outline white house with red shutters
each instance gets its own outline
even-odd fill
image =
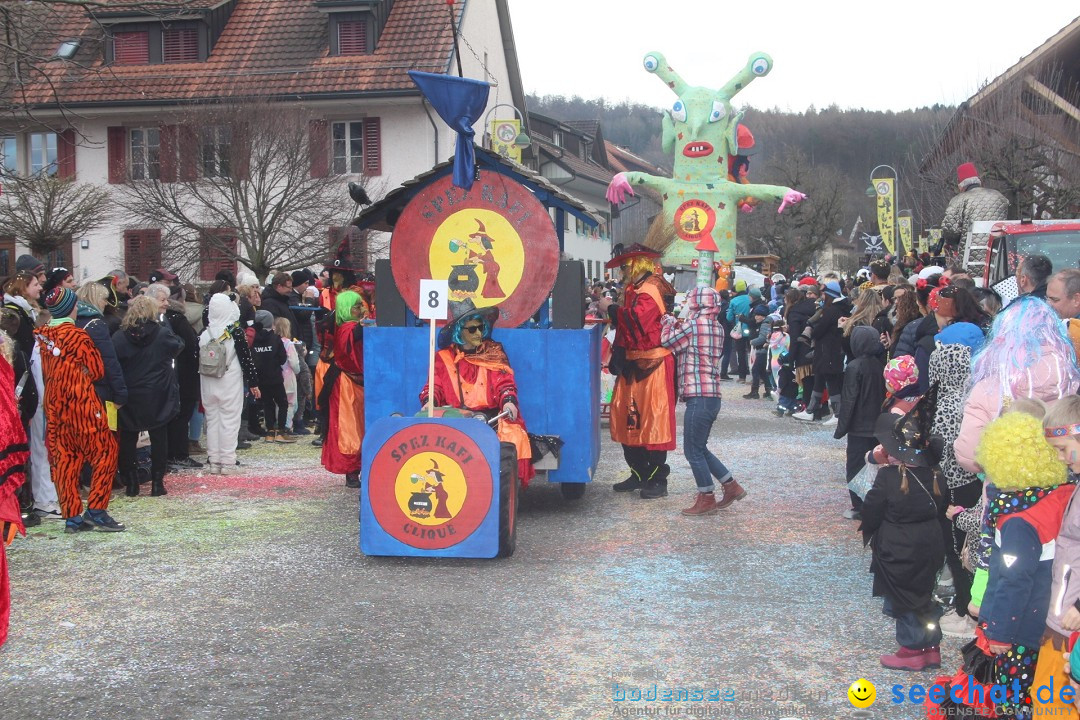
[[[213,144],[229,141],[175,124],[178,111],[190,105],[238,98],[260,98],[301,105],[314,114],[312,147],[326,147],[311,157],[312,172],[369,177],[388,191],[452,155],[456,135],[431,110],[406,74],[410,70],[457,74],[448,0],[178,0],[174,7],[139,4],[137,0],[107,0],[103,6],[58,8],[53,47],[37,49],[47,58],[46,75],[22,87],[19,99],[26,117],[0,121],[0,149],[5,170],[22,173],[46,172],[111,188],[148,177],[167,183],[214,171]],[[459,30],[463,75],[492,82],[489,107],[505,103],[526,110],[506,0],[459,0],[452,7]],[[164,259],[161,228],[125,225],[121,221],[82,239],[53,261],[73,268],[78,279],[99,278],[117,266],[142,279]],[[0,227],[0,277],[13,271],[15,256],[27,250]],[[207,262],[192,281],[211,279],[221,263]],[[326,245],[330,228],[310,241]],[[475,128],[483,137],[483,116]]]

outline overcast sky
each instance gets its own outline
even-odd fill
[[[508,0],[524,85],[527,92],[638,101],[666,108],[674,99],[673,93],[643,69],[641,61],[646,51],[659,51],[688,84],[714,88],[722,86],[756,50],[772,55],[774,69],[738,95],[734,104],[797,111],[813,106],[897,110],[940,104],[957,105],[1080,15],[1080,5],[1069,0],[981,1],[909,0],[905,3],[881,3],[874,0],[775,0],[772,4],[712,0]]]

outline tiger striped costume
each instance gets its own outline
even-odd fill
[[[42,328],[36,332],[40,347],[45,388],[46,443],[62,513],[65,519],[81,515],[83,508],[78,485],[79,475],[84,463],[91,464],[92,475],[87,507],[94,510],[107,510],[117,465],[118,448],[114,435],[109,429],[105,408],[95,391],[93,382],[103,377],[104,367],[100,354],[85,331],[68,321]]]

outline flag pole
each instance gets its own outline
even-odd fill
[[[463,77],[462,63],[458,38],[458,32],[455,15],[454,0],[447,0],[448,9],[450,17],[450,22],[453,36],[455,55],[459,77]]]

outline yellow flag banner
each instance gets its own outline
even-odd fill
[[[895,254],[895,222],[896,216],[894,198],[894,178],[881,178],[873,180],[877,201],[877,216],[880,235],[888,253]]]
[[[930,243],[928,234],[923,234],[919,236],[918,245],[918,252],[920,255],[929,253],[929,249]]]
[[[509,158],[517,162],[521,163],[521,148],[515,144],[520,132],[520,121],[516,119],[511,120],[501,119],[492,119],[491,124],[491,146],[493,151],[501,156]]]
[[[909,215],[902,215],[897,218],[900,239],[902,243],[904,254],[911,254],[914,250],[914,246],[912,242],[912,217]]]
[[[928,244],[930,248],[937,249],[941,244],[943,232],[941,228],[932,228],[929,232],[929,237]]]

